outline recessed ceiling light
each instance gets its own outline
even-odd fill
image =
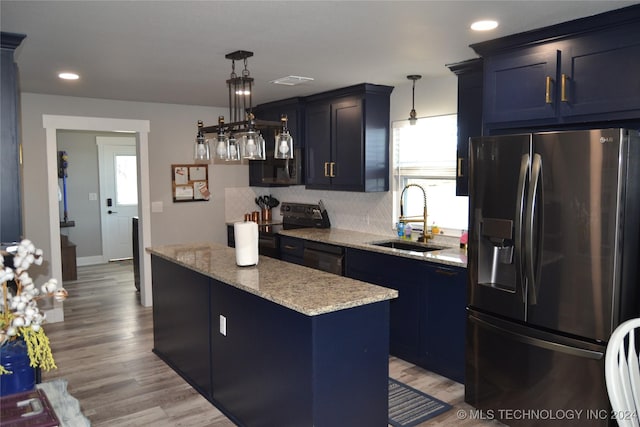
[[[498,27],[498,23],[497,21],[489,20],[480,20],[482,21],[477,21],[471,24],[470,28],[475,31],[485,31],[492,30]]]
[[[293,86],[305,83],[309,81],[313,81],[314,79],[313,78],[297,76],[288,76],[286,77],[281,78],[271,81],[270,82],[270,83],[283,85]]]
[[[60,79],[69,80],[77,80],[79,79],[79,75],[75,73],[69,72],[62,72],[58,74],[58,76]]]

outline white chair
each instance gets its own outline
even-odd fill
[[[605,375],[608,394],[612,406],[613,414],[620,427],[639,427],[640,395],[640,370],[639,357],[635,342],[635,330],[640,327],[640,318],[636,318],[627,321],[618,326],[611,336],[606,350],[605,361]]]

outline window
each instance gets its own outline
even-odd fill
[[[446,234],[459,236],[461,231],[468,229],[468,197],[455,196],[456,184],[457,115],[448,115],[420,118],[412,127],[407,120],[393,122],[394,172],[394,184],[396,188],[394,207],[394,219],[399,216],[400,196],[407,185],[416,183],[426,191],[428,217],[427,222],[428,226],[435,224]],[[421,217],[423,213],[424,196],[418,187],[409,187],[404,193],[404,215]],[[422,228],[422,223],[412,224],[413,228]]]
[[[116,172],[115,176],[116,180],[116,205],[137,205],[138,201],[137,186],[137,175],[136,156],[126,155],[115,155],[115,166]]]

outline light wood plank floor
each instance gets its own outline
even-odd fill
[[[197,426],[230,427],[235,425],[190,386],[153,353],[152,308],[141,307],[133,282],[132,265],[130,261],[119,261],[105,265],[78,267],[78,280],[63,283],[70,296],[64,306],[65,322],[45,325],[45,329],[50,339],[58,369],[43,373],[43,381],[59,378],[67,379],[69,392],[78,399],[85,415],[91,420],[93,426]],[[458,409],[469,415],[470,407],[463,402],[464,389],[462,385],[391,356],[390,361],[390,376],[453,405],[453,409],[419,426],[498,426],[497,422],[481,422],[459,419]]]

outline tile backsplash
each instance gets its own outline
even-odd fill
[[[258,210],[254,200],[257,196],[272,195],[282,202],[315,203],[322,199],[328,212],[332,227],[392,236],[394,235],[392,206],[393,202],[392,192],[374,193],[344,192],[309,190],[302,186],[263,188],[255,187],[225,188],[225,220],[229,222],[242,220],[245,213]],[[273,209],[273,218],[280,218],[280,207]]]
[[[266,195],[272,195],[281,202],[315,203],[322,199],[328,212],[332,227],[349,230],[358,231],[393,237],[397,235],[393,227],[396,220],[393,216],[393,192],[371,193],[308,190],[303,186],[265,188],[257,187],[243,187],[225,188],[225,222],[243,221],[244,214],[259,210],[255,202],[256,197]],[[431,242],[438,245],[457,247],[459,240],[459,235],[438,235]],[[275,220],[280,219],[280,207],[273,209],[272,215]]]

